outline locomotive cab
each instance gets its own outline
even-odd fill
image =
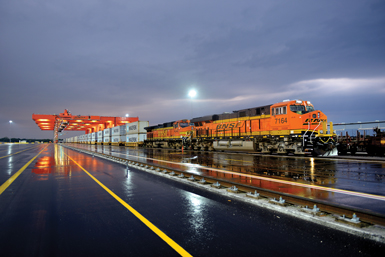
[[[270,126],[271,126],[272,131],[277,131],[276,133],[272,133],[277,135],[281,134],[282,130],[286,130],[289,129],[290,119],[290,115],[288,111],[289,107],[289,104],[285,102],[281,102],[283,103],[278,103],[271,106],[271,110],[270,112],[272,117]]]
[[[271,106],[271,113],[273,117],[271,120],[271,127],[273,131],[277,130],[281,131],[284,130],[291,130],[289,134],[298,133],[294,130],[312,130],[315,134],[322,128],[321,123],[327,121],[327,117],[320,111],[316,111],[310,101],[294,100],[290,101],[285,99],[283,102],[275,104]],[[287,133],[287,131],[281,133]]]
[[[192,123],[188,120],[182,120],[175,122],[173,125],[174,129],[177,130],[183,129],[187,127],[191,127],[190,130],[193,128],[194,124],[195,123]]]
[[[176,138],[181,138],[185,141],[187,137],[191,137],[191,136],[193,133],[194,127],[194,123],[191,123],[190,120],[178,120],[180,121],[176,121],[173,125],[173,136]]]
[[[325,114],[320,111],[316,110],[310,101],[294,100],[284,100],[283,102],[277,103],[271,106],[271,118],[270,122],[271,130],[272,142],[276,144],[273,148],[277,148],[277,153],[285,153],[293,151],[298,154],[303,153],[303,154],[310,153],[317,155],[330,155],[335,145],[332,131],[331,134],[326,134],[326,130],[327,118]],[[331,155],[335,155],[334,151]]]

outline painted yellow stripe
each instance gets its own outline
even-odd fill
[[[226,119],[213,121],[214,124],[221,123],[235,122],[239,121],[250,120],[263,119],[270,118],[270,115],[261,115],[259,116],[249,116],[240,118]]]
[[[30,165],[33,160],[37,158],[41,153],[42,152],[49,146],[47,145],[34,157],[19,170],[10,178],[4,183],[0,186],[0,195],[11,185],[24,170]]]
[[[177,252],[182,256],[192,256],[185,250],[174,241],[165,234],[154,225],[138,212],[124,201],[118,196],[110,190],[103,184],[93,176],[79,164],[69,156],[65,154],[66,155],[88,175],[112,196],[125,207],[156,234],[175,250]]]
[[[0,159],[8,157],[22,152],[35,148],[38,148],[36,146],[34,147],[32,147],[18,152],[8,155],[0,157]]]

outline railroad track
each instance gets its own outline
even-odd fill
[[[344,155],[332,156],[323,156],[301,155],[288,155],[272,154],[268,154],[256,152],[237,151],[233,151],[221,150],[216,151],[200,150],[196,150],[184,149],[185,152],[191,152],[214,153],[218,153],[237,154],[253,156],[261,156],[278,157],[301,158],[309,158],[332,159],[336,159],[353,160],[357,160],[380,161],[384,161],[385,163],[385,156],[371,156],[367,154],[362,154],[358,153],[354,155],[350,155],[348,154]],[[168,150],[181,151],[181,149],[165,148],[145,148],[143,149],[164,150]]]
[[[328,203],[322,201],[278,192],[253,186],[241,184],[218,178],[213,178],[209,176],[193,174],[176,168],[171,168],[156,164],[149,164],[145,162],[133,161],[127,159],[83,149],[70,146],[63,146],[73,150],[119,163],[129,167],[134,167],[139,169],[162,173],[166,174],[170,174],[176,177],[183,175],[183,178],[194,177],[194,181],[198,182],[204,180],[206,184],[213,185],[219,183],[221,188],[229,189],[227,191],[231,192],[231,189],[237,188],[236,193],[242,193],[253,198],[253,194],[257,191],[260,196],[257,198],[266,199],[271,201],[274,199],[283,199],[285,203],[281,206],[294,206],[302,209],[306,206],[312,206],[316,205],[319,210],[313,214],[316,215],[320,214],[325,215],[333,215],[336,220],[347,221],[346,223],[349,224],[349,219],[354,219],[355,216],[359,217],[360,222],[357,224],[353,222],[349,225],[364,227],[362,226],[376,225],[385,226],[385,215],[352,207]],[[280,204],[278,200],[276,204]]]
[[[356,153],[355,155],[345,154],[347,155],[329,156],[313,156],[309,154],[307,155],[293,155],[269,154],[256,152],[238,151],[219,150],[215,151],[203,150],[196,150],[184,149],[184,152],[190,152],[213,153],[218,153],[237,154],[253,156],[261,156],[278,157],[301,158],[315,158],[326,159],[330,159],[357,160],[361,160],[366,161],[364,160],[373,161],[381,161],[385,162],[385,156],[373,156],[363,153]],[[181,151],[181,149],[167,148],[144,148],[142,149],[162,150],[177,151]]]

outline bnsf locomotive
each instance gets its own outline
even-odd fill
[[[337,152],[335,147],[336,136],[333,132],[333,126],[330,122],[330,134],[327,130],[327,116],[320,111],[315,110],[313,105],[308,101],[296,100],[283,100],[285,101],[269,105],[240,110],[229,113],[217,114],[185,120],[169,122],[145,128],[147,132],[147,139],[144,143],[144,147],[181,148],[199,150],[218,150],[251,151],[284,154],[292,153],[296,154],[333,155]]]

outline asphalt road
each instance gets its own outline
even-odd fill
[[[126,171],[125,166],[73,151],[54,144],[48,145],[0,146],[0,185],[4,190],[0,192],[0,247],[2,256],[176,256],[180,255],[207,256],[378,256],[383,256],[385,246],[381,244],[270,211],[158,176],[133,169]],[[7,182],[25,166],[25,170],[11,183]],[[25,165],[36,156],[28,166]]]

